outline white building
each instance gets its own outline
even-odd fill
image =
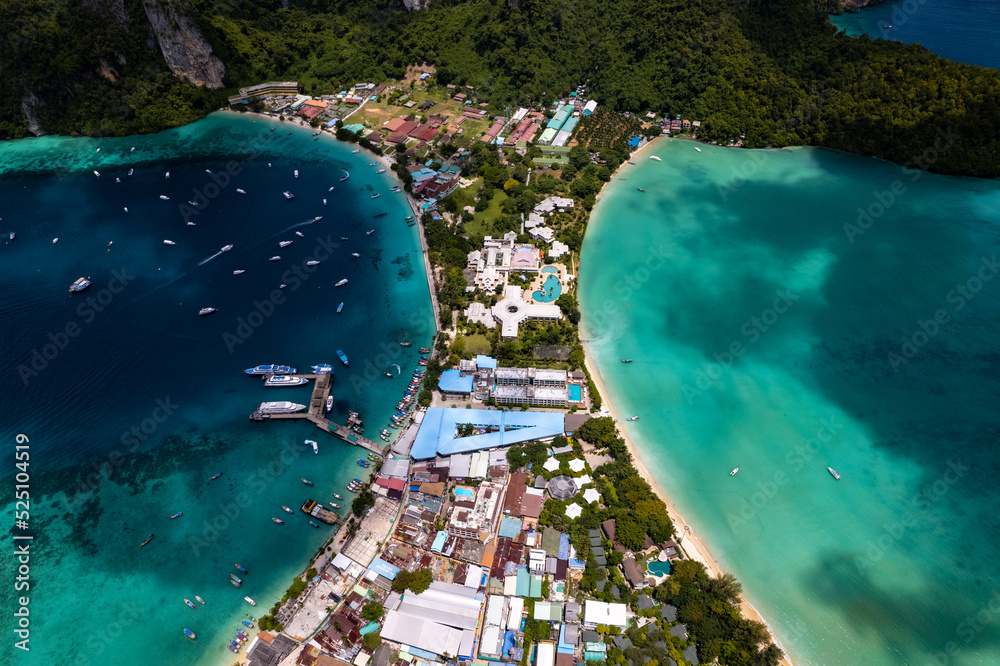
[[[596,110],[597,106],[597,102],[594,100],[590,100],[585,104],[583,111],[583,116],[588,116],[592,114]]]
[[[406,593],[398,608],[387,613],[381,632],[383,639],[403,645],[407,645],[439,655],[447,654],[453,657],[471,658],[482,602],[476,598],[477,592],[464,586],[433,581],[428,590],[418,594]]]
[[[529,230],[529,236],[536,240],[540,240],[546,243],[551,244],[554,240],[554,231],[550,228],[546,226],[539,226]]]
[[[584,628],[591,629],[601,624],[623,628],[627,625],[626,612],[626,605],[619,603],[609,603],[593,600],[586,600],[584,610]]]
[[[553,241],[550,249],[548,252],[548,256],[554,259],[558,259],[563,256],[569,253],[569,246],[559,241]]]
[[[501,336],[505,338],[516,338],[519,325],[522,321],[534,319],[538,320],[557,321],[562,317],[560,308],[552,303],[536,304],[538,303],[529,304],[524,301],[521,288],[514,286],[507,286],[504,291],[504,298],[491,308],[494,319],[501,325]]]
[[[460,506],[457,499],[452,511],[447,527],[448,533],[457,537],[476,539],[484,543],[491,534],[498,523],[497,516],[502,505],[500,501],[503,494],[503,486],[492,483],[483,483],[477,488],[475,501],[472,507]]]
[[[546,215],[556,211],[565,210],[574,206],[573,199],[563,197],[553,196],[544,200],[535,206],[534,211],[541,215]]]

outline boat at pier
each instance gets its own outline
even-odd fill
[[[345,366],[349,366],[349,361],[347,355],[341,350],[337,350],[336,352],[340,360]]]
[[[305,405],[294,403],[287,401],[278,401],[274,402],[262,402],[258,410],[262,414],[286,414],[295,413],[306,409]]]
[[[827,468],[830,474],[837,480],[841,480],[841,477],[833,468],[829,467]]]
[[[334,400],[333,396],[329,396],[327,399],[326,407],[326,411],[328,412],[332,411]]]
[[[69,287],[69,292],[72,293],[80,292],[86,289],[91,286],[92,282],[88,279],[80,277]]]
[[[238,563],[234,563],[234,567],[239,571],[244,574],[248,573],[247,569],[240,564]]]
[[[286,365],[271,364],[269,365],[261,365],[245,370],[245,373],[249,375],[285,374],[292,374],[296,373],[296,369]]]
[[[301,377],[285,375],[268,375],[265,380],[265,386],[270,387],[300,386],[307,383],[308,379]]]
[[[170,516],[171,519],[175,519],[182,516],[183,514],[183,512],[178,512]]]
[[[329,364],[324,363],[311,366],[315,374],[333,374],[333,367]]]
[[[221,477],[223,474],[223,472],[220,472],[210,477],[210,481],[214,480]]]
[[[196,634],[190,630],[184,627],[183,631],[186,636],[191,640],[195,640],[196,638]]]
[[[336,514],[312,499],[306,499],[301,507],[301,511],[314,518],[328,524],[334,525],[338,522],[338,518]]]
[[[211,314],[217,312],[217,309],[212,307],[207,307],[199,310],[199,316],[203,316]]]
[[[196,608],[195,604],[188,599],[185,598],[184,601],[187,606],[193,609],[197,609]]]
[[[154,535],[155,534],[150,534],[148,538],[140,544],[140,548],[145,546],[153,539]]]

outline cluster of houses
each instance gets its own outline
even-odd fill
[[[458,368],[443,371],[439,380],[438,389],[442,397],[466,400],[473,398],[479,401],[493,400],[498,405],[526,405],[536,407],[563,407],[582,406],[585,402],[587,382],[585,374],[581,370],[571,371],[554,369],[499,367],[497,360],[488,356],[480,355],[473,359],[461,359]]]

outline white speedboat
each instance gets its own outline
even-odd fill
[[[195,226],[197,225],[193,222],[189,222],[188,221],[187,226]]]
[[[236,192],[242,195],[246,195],[246,191],[240,188],[238,188],[237,187]]]
[[[332,185],[328,190],[328,192],[330,192],[334,191],[335,188]]]
[[[59,239],[58,237],[57,237],[52,240],[53,245],[54,244],[57,243]]]
[[[841,477],[833,468],[829,467],[827,468],[830,474],[837,480],[841,480]]]
[[[287,241],[283,241],[279,242],[279,247],[282,248],[286,247],[292,244],[294,242],[289,240]]]
[[[701,149],[702,148],[696,147],[695,146],[695,150],[698,152],[702,152]]]
[[[163,244],[173,246],[177,244],[174,241],[170,240],[163,240]]]
[[[221,251],[224,252],[230,251],[235,246],[232,244],[227,244],[221,248]]]
[[[269,261],[278,261],[281,259],[280,255],[276,255],[269,258]]]
[[[295,235],[301,238],[304,238],[304,234],[301,232],[296,230]]]
[[[297,179],[299,178],[299,172],[298,170],[294,170],[294,178]]]
[[[270,375],[266,377],[264,384],[268,387],[275,387],[298,386],[305,384],[309,381],[305,378],[287,375]]]
[[[313,222],[318,221],[322,219],[322,216],[315,216]]]
[[[381,174],[385,173],[386,170],[383,167],[382,169],[378,169],[376,172],[377,174]]]
[[[96,170],[93,171],[93,172],[96,177],[100,177],[100,173]]]
[[[124,212],[128,213],[128,208],[126,207],[124,207]]]
[[[207,307],[199,310],[199,316],[203,316],[211,314],[217,312],[217,308]]]
[[[129,176],[133,175],[134,171],[135,170],[130,168],[130,169],[128,173]]]
[[[360,254],[358,253],[351,253],[352,256],[356,258],[359,258],[360,256]]]
[[[656,156],[650,156],[649,160],[650,159],[656,161],[662,161],[662,159],[660,157]]]
[[[336,283],[335,286],[339,287],[347,283],[348,281],[348,279],[344,278]]]
[[[209,169],[205,169],[205,172],[209,174],[210,174],[213,172]]]
[[[326,411],[328,412],[332,411],[334,400],[333,396],[329,396],[327,400],[326,407]]]
[[[734,476],[738,473],[739,469],[739,467],[735,467],[730,473],[730,476]]]
[[[170,173],[168,170],[165,175],[165,178],[169,179],[170,177]]]
[[[158,197],[162,200],[169,200],[169,196],[165,195],[161,195]]]
[[[375,229],[371,229],[366,232],[366,235],[372,235],[370,234],[374,233]]]
[[[318,454],[318,444],[316,441],[310,440],[305,440],[305,443],[311,445],[314,451],[314,454]]]
[[[120,178],[116,178],[115,182],[117,183],[121,183]]]
[[[294,198],[294,195],[288,191],[283,192],[283,194],[286,200],[290,200]]]
[[[233,271],[234,276],[235,275],[239,275],[244,273],[246,271],[244,269],[240,269]]]
[[[322,201],[324,206],[327,206],[327,199],[324,198]]]
[[[306,266],[315,266],[320,264],[320,262],[316,260],[311,260],[306,262]]]
[[[194,207],[198,207],[199,205],[198,203],[191,200],[190,199],[187,203],[192,206]]]
[[[380,193],[378,193],[371,195],[370,199],[375,199],[380,197]]]

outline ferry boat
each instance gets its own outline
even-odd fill
[[[289,240],[287,241],[283,241],[279,242],[279,247],[282,248],[286,247],[292,244],[294,242]]]
[[[236,192],[242,195],[246,195],[246,191],[240,188],[238,188],[237,187]]]
[[[344,304],[342,301],[338,306],[336,310],[337,313],[339,313],[342,311]]]
[[[422,347],[418,350],[420,354],[426,354],[431,352],[433,350],[429,347]]]
[[[274,414],[295,413],[306,409],[305,405],[284,401],[279,401],[275,402],[262,402],[258,410],[262,414]]]
[[[281,260],[281,256],[280,255],[276,255],[269,258],[269,261],[276,262],[274,261],[279,261]]]
[[[91,286],[92,282],[88,279],[80,277],[69,287],[69,292],[74,293],[82,291],[86,289]]]
[[[315,528],[318,528],[319,526],[320,525],[315,522],[310,520],[309,523],[309,525]]]
[[[326,363],[312,366],[312,368],[315,374],[333,374],[333,369],[331,365]]]
[[[308,379],[300,377],[285,375],[268,375],[265,380],[265,387],[276,387],[299,386],[308,382]]]
[[[311,487],[314,486],[314,483],[307,479],[303,478],[301,479],[300,479],[304,484]]]
[[[637,421],[639,418],[639,416],[631,416],[633,417],[629,417],[625,420],[630,421]]]
[[[186,636],[191,640],[195,640],[196,638],[196,634],[190,630],[184,627],[183,631]]]
[[[830,474],[837,480],[841,480],[841,477],[833,468],[829,467],[827,468]]]
[[[370,199],[375,199],[380,197],[380,193],[378,193],[371,195]]]
[[[154,535],[155,534],[150,534],[148,538],[140,544],[140,548],[145,546],[153,539]]]
[[[163,240],[163,244],[173,246],[177,244],[174,241],[170,240]]]
[[[299,177],[299,172],[298,170],[294,170],[293,174],[295,179],[298,179]]]
[[[169,197],[165,195],[161,195],[158,197],[162,200],[169,200]]]
[[[332,396],[327,397],[326,410],[328,412],[332,411],[333,405],[334,400]]]
[[[210,481],[215,480],[219,478],[223,475],[223,472],[220,472],[210,477]]]
[[[306,262],[306,266],[315,266],[320,264],[320,261],[315,260],[311,260]]]
[[[246,602],[252,606],[256,606],[257,605],[255,601],[251,598],[248,596],[244,598]]]
[[[337,282],[337,283],[334,285],[338,287],[343,285],[347,283],[349,279],[345,278]]]
[[[293,510],[286,506],[282,505],[282,507],[281,507],[285,512],[289,514],[293,514],[294,513]]]
[[[285,365],[270,364],[272,365],[261,365],[245,370],[245,373],[249,375],[285,374],[293,374],[297,371],[295,368]]]
[[[230,251],[235,246],[232,244],[227,244],[221,248],[221,251],[224,252]]]
[[[246,271],[243,269],[239,269],[234,271],[233,270],[233,275],[239,275],[244,273]]]
[[[178,512],[170,516],[171,519],[175,519],[182,516],[183,514],[183,512]]]
[[[239,571],[245,574],[249,572],[242,565],[238,563],[234,563],[234,567]]]
[[[188,599],[185,598],[184,601],[187,606],[193,609],[194,609],[198,608],[194,605],[194,603]]]
[[[739,469],[739,467],[735,467],[730,473],[730,476],[734,476],[738,473]]]
[[[272,521],[276,523],[277,524],[282,525],[285,523],[282,520],[274,517],[272,517]]]
[[[649,160],[650,159],[656,161],[662,161],[662,159],[660,157],[656,156],[650,156]]]
[[[199,310],[199,316],[203,316],[211,314],[218,311],[216,310],[218,309],[211,307],[207,307]]]

